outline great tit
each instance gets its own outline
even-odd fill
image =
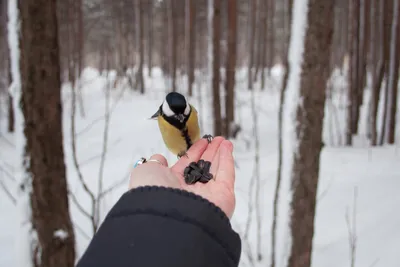
[[[171,92],[166,95],[165,99],[155,114],[151,116],[151,119],[157,119],[159,128],[164,142],[168,149],[179,158],[187,154],[185,153],[192,145],[194,143],[200,139],[200,131],[198,119],[198,112],[187,100],[182,94],[175,92]],[[201,138],[206,138],[210,144],[212,139],[212,135],[205,135]]]

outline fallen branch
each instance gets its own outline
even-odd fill
[[[346,218],[347,225],[349,238],[350,254],[350,267],[354,267],[355,265],[356,255],[357,243],[356,222],[356,211],[357,191],[357,187],[355,187],[354,190],[354,195],[353,212],[352,225],[351,225],[349,212],[347,207],[345,218]]]

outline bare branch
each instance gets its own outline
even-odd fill
[[[125,177],[123,178],[99,194],[98,198],[97,199],[98,201],[102,198],[106,196],[106,195],[110,193],[114,190],[120,186],[121,186],[126,183],[126,179]],[[129,172],[128,173],[129,175]]]
[[[70,195],[73,202],[81,212],[84,215],[89,219],[92,220],[92,216],[93,217],[90,213],[86,211],[82,205],[80,203],[76,197],[75,194],[70,191],[69,190],[69,195]]]
[[[91,240],[92,239],[80,226],[76,223],[75,222],[74,226],[81,234],[83,236],[88,240]]]
[[[14,205],[16,205],[16,199],[11,193],[6,186],[2,180],[0,178],[0,186],[3,190]]]
[[[91,200],[92,208],[92,214],[94,214],[95,206],[95,198],[94,193],[90,190],[85,181],[79,165],[77,157],[76,144],[75,124],[76,106],[76,89],[73,85],[72,87],[71,112],[71,142],[73,161],[78,177],[79,180],[84,190],[89,196]],[[83,212],[83,208],[81,211],[87,216],[91,219],[92,226],[93,230],[93,235],[96,231],[97,227],[97,225],[93,217],[93,215],[91,215],[87,212]],[[78,204],[78,202],[75,198],[75,204]],[[81,205],[77,205],[79,209],[79,207]]]
[[[14,176],[4,168],[1,166],[0,167],[0,171],[4,173],[6,176],[6,177],[10,179],[11,181],[16,182],[16,180]]]
[[[357,244],[356,220],[356,211],[357,191],[357,187],[355,187],[354,190],[354,198],[352,219],[353,219],[352,225],[351,225],[349,212],[347,207],[345,217],[348,230],[348,234],[350,250],[350,263],[351,261],[350,267],[354,267],[355,265],[356,254]]]
[[[99,196],[103,190],[103,178],[105,162],[107,153],[108,139],[109,130],[110,118],[111,116],[109,108],[110,104],[110,90],[111,90],[109,82],[108,75],[106,76],[107,80],[105,88],[105,115],[104,113],[105,121],[103,133],[103,144],[101,157],[99,171],[98,192]],[[99,222],[100,218],[100,204],[99,197],[97,197],[96,202],[96,210],[95,217],[97,222]]]
[[[0,140],[4,140],[5,143],[14,148],[15,147],[13,143],[6,138],[5,136],[0,133]]]

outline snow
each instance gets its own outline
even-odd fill
[[[25,156],[25,147],[26,141],[23,132],[24,118],[19,104],[21,95],[20,91],[21,89],[19,66],[19,40],[18,36],[19,30],[19,17],[17,5],[17,0],[9,0],[8,13],[9,18],[8,27],[8,41],[11,52],[11,71],[13,83],[10,86],[9,90],[13,97],[13,101],[15,118],[15,129],[14,144],[16,148],[8,157],[15,156],[16,160],[12,163],[16,166],[14,173],[17,183],[12,186],[19,186],[24,185],[24,190],[18,190],[14,194],[17,200],[16,209],[16,223],[9,225],[16,227],[15,231],[16,235],[15,248],[15,254],[16,258],[15,263],[11,266],[16,266],[27,267],[31,266],[31,244],[35,237],[35,233],[31,231],[30,216],[29,193],[30,189],[29,180],[29,173],[27,172],[29,160]],[[11,255],[11,251],[7,254]]]
[[[330,115],[334,109],[326,107],[324,135],[325,147],[322,152],[313,258],[311,263],[316,267],[350,266],[348,236],[348,231],[345,219],[346,209],[352,210],[354,187],[358,188],[357,211],[357,231],[358,237],[356,266],[370,266],[378,260],[375,266],[397,267],[400,241],[398,204],[400,200],[399,159],[398,146],[369,147],[365,132],[366,104],[362,108],[360,128],[361,134],[355,138],[354,147],[333,146],[330,136]],[[237,118],[243,130],[234,141],[234,153],[238,166],[236,174],[236,209],[232,221],[233,227],[243,236],[246,224],[250,217],[249,239],[243,242],[242,267],[251,266],[247,255],[252,255],[255,261],[253,266],[268,266],[270,251],[270,236],[273,195],[275,186],[277,159],[277,117],[279,94],[276,87],[255,91],[255,101],[258,111],[260,146],[260,172],[261,242],[262,262],[256,262],[256,216],[249,217],[249,202],[255,207],[253,194],[249,194],[249,184],[254,168],[254,145],[251,136],[253,127],[251,118],[250,93],[247,89],[246,69],[237,69]],[[111,107],[113,112],[111,117],[108,150],[104,171],[104,189],[119,183],[115,190],[105,196],[101,204],[101,219],[128,187],[128,174],[135,161],[143,156],[148,157],[155,153],[163,153],[171,166],[177,158],[169,153],[163,142],[156,122],[148,119],[157,109],[165,97],[166,88],[159,69],[154,69],[152,79],[146,76],[146,83],[149,87],[146,96],[129,90],[124,81],[120,88],[111,91]],[[78,157],[84,178],[93,192],[97,192],[103,137],[105,98],[104,86],[107,80],[96,69],[87,68],[84,73],[82,90],[86,115],[83,119],[77,111],[76,118],[77,142]],[[0,191],[0,260],[0,266],[16,266],[22,255],[13,254],[13,247],[18,244],[16,237],[20,236],[21,226],[16,224],[19,212],[4,193]],[[70,120],[71,108],[70,104],[71,96],[69,85],[65,84],[63,88],[64,143],[69,187],[87,211],[91,211],[90,200],[79,182],[73,163],[71,152]],[[1,116],[0,157],[0,166],[17,176],[16,170],[20,168],[16,149],[4,140],[16,144],[15,136],[5,132],[6,118]],[[90,240],[87,236],[91,234],[91,223],[70,200],[70,208],[75,229],[78,257],[82,255]],[[339,87],[345,79],[336,71],[332,84],[335,88],[332,99],[338,119],[340,132],[344,134],[345,120],[345,93]],[[212,127],[211,114],[211,95],[203,93],[201,113],[204,127],[203,132],[209,132]],[[272,72],[271,84],[280,85],[283,72],[281,66],[275,66]],[[16,185],[12,180],[5,178],[0,170],[0,177],[16,196]],[[196,91],[191,100],[194,106],[199,107],[199,96]],[[282,261],[284,247],[279,246],[277,251],[278,263]],[[281,203],[288,203],[289,194],[280,194]],[[286,225],[280,218],[277,225],[280,232]],[[278,214],[285,214],[286,210],[282,207]],[[278,241],[282,241],[282,233],[278,234]],[[364,96],[369,100],[369,90]],[[115,71],[109,77],[114,78]],[[260,88],[258,83],[254,88]]]
[[[59,229],[54,232],[54,237],[59,239],[64,240],[69,236],[68,232],[62,229]]]
[[[282,176],[281,186],[279,194],[287,197],[285,201],[280,200],[277,221],[277,250],[282,252],[280,258],[278,253],[276,260],[277,266],[283,266],[288,262],[291,246],[291,240],[290,221],[291,211],[290,204],[292,200],[293,194],[291,186],[293,162],[298,152],[298,141],[296,134],[297,121],[296,116],[297,109],[302,107],[302,100],[300,94],[300,90],[301,74],[305,42],[305,37],[308,21],[308,1],[295,1],[293,7],[293,18],[291,28],[292,35],[290,41],[288,62],[289,60],[290,71],[288,79],[287,89],[285,97],[283,119],[283,141],[282,145],[283,149]],[[281,230],[278,228],[284,228]]]

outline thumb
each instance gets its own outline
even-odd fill
[[[166,167],[168,167],[168,163],[166,159],[163,155],[159,154],[155,154],[150,157],[150,159],[146,162],[150,164],[152,164],[156,163],[157,165],[157,163],[162,165]]]

